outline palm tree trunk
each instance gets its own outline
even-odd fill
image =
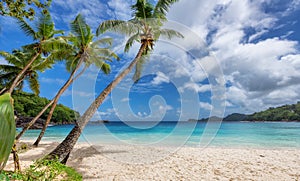
[[[1,94],[5,93],[5,90],[6,92],[8,88],[6,87],[5,87],[0,91],[0,95],[3,95]],[[24,80],[25,76],[23,78],[18,81],[15,87],[16,87]]]
[[[54,100],[52,100],[38,113],[40,114],[36,115],[36,117],[29,122],[16,137],[16,140],[19,140],[26,131],[39,119],[42,115],[54,102]]]
[[[37,139],[33,145],[37,147],[42,138],[43,137],[46,130],[50,122],[55,109],[57,104],[60,97],[65,91],[72,83],[75,79],[75,78],[73,78],[75,74],[80,67],[83,62],[83,59],[80,59],[80,63],[79,61],[76,67],[72,72],[69,78],[65,84],[63,86],[58,92],[53,100],[54,101],[51,108],[49,113],[48,114],[47,119]],[[78,76],[75,77],[77,78]],[[81,73],[83,73],[82,71]]]
[[[0,95],[2,95],[7,89],[7,87],[5,87],[0,91]]]
[[[33,58],[32,56],[32,58],[22,70],[16,77],[13,82],[9,90],[8,89],[8,93],[12,94],[12,93],[14,89],[17,85],[19,81],[24,74],[30,67],[33,63],[38,57],[41,53],[40,51],[37,53],[36,54]]]
[[[56,102],[57,103],[58,100],[61,95],[65,90],[72,82],[73,81],[72,78],[82,63],[82,61],[80,61],[73,72],[71,74],[68,80],[64,85],[59,91],[53,99],[40,111],[38,115],[28,123],[16,137],[16,140],[19,140],[22,135],[37,121],[48,108]],[[69,84],[65,89],[64,87],[68,84]],[[52,115],[49,120],[49,122],[50,122]],[[71,79],[72,81],[69,83],[68,83]],[[53,109],[55,108],[56,104],[55,104],[54,108]],[[49,117],[48,115],[47,119],[48,121],[48,117]],[[49,124],[48,122],[47,126]],[[45,125],[43,128],[44,129]],[[45,124],[46,126],[46,123]]]
[[[65,163],[66,163],[67,160],[72,150],[80,136],[82,131],[88,122],[92,117],[102,103],[105,99],[111,92],[115,86],[119,84],[122,79],[131,71],[142,56],[146,48],[146,43],[142,43],[138,52],[138,53],[135,58],[126,69],[115,78],[100,94],[89,107],[85,112],[78,120],[75,126],[64,140],[49,154],[47,158],[50,159],[54,159],[58,158],[60,162]]]

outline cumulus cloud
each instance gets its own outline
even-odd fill
[[[200,102],[199,104],[200,108],[204,109],[209,111],[213,109],[213,107],[210,103],[204,102]]]
[[[282,34],[269,36],[270,32],[285,26],[285,24],[278,24],[279,20],[300,8],[300,0],[275,1],[265,0],[210,0],[181,0],[172,6],[167,18],[175,23],[169,25],[176,28],[176,23],[182,24],[185,28],[176,29],[185,35],[185,40],[175,39],[174,42],[178,44],[176,48],[162,42],[157,42],[155,52],[160,56],[162,51],[172,53],[171,61],[163,61],[163,57],[157,57],[155,63],[151,64],[149,74],[156,74],[152,82],[153,85],[159,85],[165,82],[172,82],[177,79],[181,79],[180,91],[191,90],[199,93],[209,91],[215,86],[202,83],[207,77],[211,77],[209,84],[216,83],[226,84],[226,94],[227,100],[225,104],[230,107],[231,112],[254,112],[272,106],[293,103],[300,98],[299,90],[300,86],[300,65],[299,42],[288,38],[295,32],[291,31]],[[58,21],[62,20],[68,23],[80,12],[85,16],[90,24],[95,28],[103,19],[129,19],[131,15],[130,6],[134,1],[110,0],[106,2],[92,0],[87,2],[76,0],[67,0],[65,1],[53,1],[53,8],[60,8],[59,14],[54,15]],[[136,91],[151,91],[148,86],[138,86]],[[223,71],[225,82],[220,81],[218,67]],[[129,54],[134,55],[139,45],[135,45]],[[200,107],[210,108],[208,103],[200,103]],[[189,56],[181,48],[186,48],[194,57]],[[226,98],[222,95],[212,95],[215,97]],[[165,107],[161,110],[168,110],[172,107]],[[277,11],[271,11],[274,7],[278,7]],[[271,9],[267,12],[266,7]]]
[[[193,78],[200,81],[204,77],[200,67],[196,69],[197,63],[201,62],[207,74],[213,74],[216,66],[221,66],[227,86],[227,106],[236,107],[236,111],[248,112],[257,111],[272,106],[289,103],[294,103],[300,96],[296,89],[300,84],[299,63],[300,59],[299,48],[299,42],[287,39],[292,32],[287,32],[276,37],[269,37],[265,35],[274,29],[279,28],[277,23],[279,19],[297,9],[299,9],[299,1],[295,1],[291,0],[287,3],[282,4],[271,1],[249,1],[227,0],[223,1],[219,0],[206,1],[202,0],[182,0],[175,4],[168,15],[170,19],[174,20],[190,27],[207,45],[210,52],[209,56],[201,57],[195,63],[189,62],[193,67],[185,66],[191,74]],[[209,90],[208,86],[203,86],[199,83],[192,83],[188,82],[183,87],[187,89],[191,89],[199,92]],[[264,7],[276,7],[282,8],[277,13],[265,11]],[[210,60],[215,58],[220,65],[210,64]],[[190,18],[192,17],[202,17],[200,18]],[[187,59],[182,61],[191,61]]]
[[[163,83],[169,83],[169,77],[165,75],[165,74],[161,72],[157,72],[156,75],[156,76],[152,81],[151,83],[155,85],[159,85]]]

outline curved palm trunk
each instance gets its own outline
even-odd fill
[[[12,93],[14,89],[17,85],[19,81],[24,74],[30,67],[38,57],[41,53],[42,52],[38,52],[27,64],[22,70],[16,77],[13,82],[9,90],[8,89],[8,93],[12,94]]]
[[[0,91],[0,95],[2,95],[6,90],[7,92],[7,88],[5,87]]]
[[[19,140],[26,131],[39,119],[42,115],[51,105],[55,105],[53,109],[55,109],[56,105],[56,104],[58,100],[61,95],[66,89],[74,80],[72,78],[82,63],[82,62],[83,61],[79,62],[75,69],[72,72],[68,80],[64,85],[58,92],[54,98],[40,111],[38,115],[28,123],[16,137],[16,140]],[[50,122],[53,112],[52,112],[51,116],[49,120],[49,121],[48,120],[48,118],[50,114],[50,112],[47,118],[46,122],[48,121],[49,122]],[[45,126],[46,124],[44,125],[43,130]],[[49,123],[46,125],[48,126]],[[52,111],[52,108],[51,109]],[[45,133],[45,130],[44,131]]]
[[[5,87],[0,91],[0,95],[4,94],[5,92],[5,90],[6,92],[8,88],[6,87]],[[15,87],[16,87],[26,78],[24,77],[18,81]]]
[[[54,102],[54,100],[52,100],[38,113],[40,114],[36,115],[36,117],[29,122],[16,137],[16,138],[14,139],[19,140],[26,131],[39,119],[42,115]]]
[[[49,113],[48,114],[47,119],[37,139],[33,145],[35,146],[39,146],[38,145],[44,135],[45,132],[50,122],[55,109],[57,104],[60,97],[65,91],[72,83],[78,76],[77,76],[74,78],[73,79],[74,75],[80,67],[83,62],[83,59],[81,59],[79,63],[78,63],[76,67],[72,72],[69,78],[65,84],[63,86],[58,92],[53,100],[54,101],[51,108]],[[81,75],[85,69],[80,73]]]
[[[78,120],[75,126],[64,140],[49,154],[47,158],[50,159],[54,159],[58,158],[60,162],[65,163],[66,163],[71,151],[75,145],[81,134],[83,129],[102,103],[105,99],[111,92],[115,86],[119,84],[122,79],[132,70],[135,65],[140,59],[142,55],[146,48],[146,43],[142,43],[142,44],[135,58],[126,69],[113,80],[101,93],[94,101],[85,112]]]

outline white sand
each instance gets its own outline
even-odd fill
[[[240,148],[236,149],[222,148],[197,148],[183,147],[176,151],[173,147],[150,147],[118,145],[112,145],[92,146],[86,143],[81,143],[76,146],[69,160],[68,165],[73,167],[82,174],[85,180],[181,180],[271,180],[275,181],[280,180],[300,180],[300,149],[256,149]],[[36,159],[55,148],[56,143],[49,143],[42,143],[40,147],[32,149],[24,153],[20,154],[21,165],[25,167],[29,165]],[[13,169],[11,157],[6,169]]]

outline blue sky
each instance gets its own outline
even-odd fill
[[[135,84],[131,81],[132,74],[126,77],[107,99],[99,109],[98,114],[92,119],[127,120],[186,120],[190,118],[200,118],[212,115],[222,116],[235,112],[250,113],[285,104],[292,104],[300,100],[300,57],[299,49],[300,33],[299,31],[300,0],[288,0],[284,1],[274,0],[210,0],[181,0],[172,6],[168,15],[170,22],[165,26],[181,32],[185,37],[184,39],[162,40],[156,43],[154,52],[145,65],[142,78],[139,83]],[[87,2],[78,0],[53,0],[52,6],[50,10],[57,28],[68,32],[69,23],[80,13],[84,16],[94,30],[103,20],[114,19],[128,20],[131,16],[130,5],[135,2],[131,0],[91,0]],[[112,63],[112,72],[109,76],[104,75],[93,66],[88,69],[85,74],[71,86],[61,98],[60,102],[83,113],[92,100],[114,77],[134,56],[138,49],[138,44],[134,45],[128,54],[123,54],[123,44],[126,38],[118,36],[115,40],[114,49],[123,59],[119,62]],[[1,17],[0,50],[10,51],[32,41],[22,33],[13,19]],[[43,97],[52,98],[68,76],[63,63],[58,63],[50,70],[40,73],[41,93]],[[0,63],[6,63],[4,59],[0,58]],[[25,91],[29,91],[27,86]]]

